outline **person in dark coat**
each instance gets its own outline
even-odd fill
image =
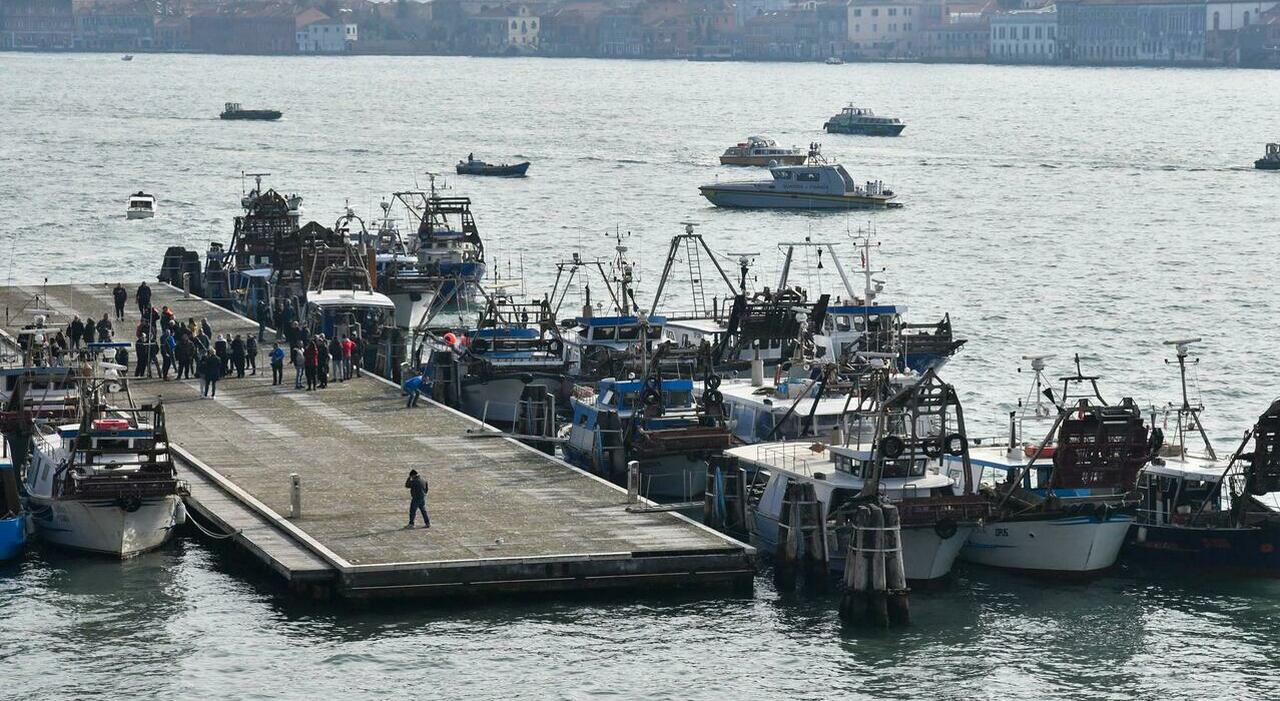
[[[223,360],[213,353],[206,353],[202,361],[202,395],[208,397],[216,397],[216,384],[222,375],[223,365]]]
[[[235,370],[237,378],[245,378],[246,350],[245,342],[239,334],[236,334],[230,344],[230,358],[232,366]]]
[[[306,389],[309,391],[316,389],[317,377],[317,371],[319,360],[319,352],[316,342],[313,341],[307,345],[304,353],[305,373],[307,385]]]
[[[335,333],[334,338],[329,342],[328,346],[331,362],[331,367],[330,376],[339,382],[343,382],[342,362],[343,356],[343,351],[341,342]]]
[[[208,322],[207,318],[202,318],[200,325],[200,329],[203,335],[211,339],[213,338],[213,333],[211,328]]]
[[[317,363],[317,382],[319,389],[327,388],[327,384],[329,377],[330,354],[328,349],[328,345],[324,339],[323,335],[319,335],[315,342],[317,349],[318,356]]]
[[[416,514],[420,512],[424,523],[423,528],[430,529],[430,519],[425,507],[429,486],[426,480],[415,470],[411,470],[405,484],[405,488],[410,490],[410,500],[409,521],[405,528],[409,529],[413,528]]]
[[[283,384],[283,371],[285,352],[280,346],[279,342],[275,342],[272,349],[269,354],[269,359],[272,372],[272,386]]]
[[[256,309],[256,319],[259,325],[258,330],[257,341],[265,341],[265,329],[267,324],[271,322],[270,315],[271,307],[268,301],[264,298],[259,298]]]
[[[175,366],[175,352],[177,344],[172,333],[169,330],[165,330],[160,340],[159,349],[162,361],[161,376],[162,380],[167,380],[168,371]]]
[[[71,349],[78,351],[81,345],[81,340],[85,330],[85,324],[77,314],[70,323],[68,331],[69,340]]]
[[[115,310],[116,319],[120,320],[124,319],[124,312],[127,299],[127,292],[120,283],[117,283],[112,293]]]
[[[361,377],[361,372],[366,352],[365,342],[362,335],[356,334],[353,339],[355,345],[352,350],[352,369],[355,377]]]
[[[161,346],[158,339],[154,334],[147,337],[148,341],[147,346],[147,357],[148,363],[145,375],[149,378],[153,377],[152,371],[154,370],[156,375],[161,375],[161,367],[160,363],[161,357]]]
[[[222,370],[222,375],[228,375],[230,366],[230,357],[228,343],[224,336],[219,335],[214,343],[214,355],[223,363]]]
[[[135,344],[135,349],[136,365],[134,377],[139,378],[143,377],[144,373],[148,371],[148,344],[146,335],[144,334],[139,336]]]
[[[247,337],[245,345],[246,363],[247,367],[251,370],[250,375],[256,375],[256,363],[259,351],[258,339],[251,335]]]
[[[119,347],[116,351],[114,359],[114,363],[122,368],[122,373],[127,376],[128,369],[130,361],[128,351],[125,347]]]
[[[144,280],[137,289],[135,295],[135,299],[140,313],[145,313],[151,309],[151,301],[152,291],[148,284]]]
[[[177,379],[182,380],[191,377],[192,366],[195,354],[195,345],[189,333],[184,333],[178,342],[175,351],[175,358],[177,362]]]
[[[112,323],[108,317],[108,313],[104,313],[101,319],[97,322],[96,329],[99,343],[106,343],[110,341],[113,331]]]

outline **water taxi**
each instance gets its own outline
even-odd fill
[[[842,165],[826,161],[817,155],[817,144],[810,148],[808,163],[797,166],[779,166],[771,168],[772,179],[768,181],[717,183],[700,186],[700,193],[715,206],[730,208],[825,210],[880,209],[900,207],[894,192],[878,180],[859,185]]]
[[[137,219],[154,217],[156,200],[154,196],[141,191],[129,196],[127,211],[126,215],[128,219]]]
[[[747,140],[728,148],[720,157],[721,165],[753,166],[799,165],[804,163],[808,154],[804,149],[779,147],[773,139],[763,136],[749,136]]]
[[[828,133],[833,133],[878,136],[897,136],[902,132],[906,125],[897,118],[876,116],[872,110],[851,105],[842,109],[840,113],[830,118],[823,126]]]

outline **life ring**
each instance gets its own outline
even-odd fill
[[[719,376],[712,374],[713,375],[708,375],[705,381],[705,385],[708,390],[716,390],[720,386],[721,380]]]
[[[958,531],[958,524],[953,520],[948,518],[944,518],[937,521],[934,526],[935,533],[941,540],[947,540],[955,536]]]
[[[929,438],[922,441],[921,446],[922,450],[927,457],[932,458],[940,458],[944,449],[944,442],[940,439]]]
[[[964,452],[965,446],[967,442],[965,436],[959,433],[950,433],[944,439],[944,444],[947,454],[954,457],[961,456]]]
[[[881,455],[890,459],[895,459],[901,455],[905,449],[905,445],[901,438],[891,435],[883,438],[879,441],[879,448]]]

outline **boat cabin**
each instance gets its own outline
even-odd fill
[[[895,125],[901,123],[898,118],[876,116],[872,110],[868,108],[862,108],[851,105],[843,108],[834,120],[867,124]]]

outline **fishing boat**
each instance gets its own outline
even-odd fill
[[[526,396],[526,388],[535,385],[543,387],[540,395],[561,407],[567,406],[570,386],[566,379],[568,363],[564,356],[564,347],[548,308],[541,302],[519,303],[503,295],[493,295],[488,300],[474,328],[428,334],[425,345],[430,349],[426,366],[433,398],[488,423],[504,427],[512,426],[519,416],[521,399]]]
[[[129,197],[126,215],[128,219],[137,219],[154,217],[156,200],[154,196],[140,191]]]
[[[829,133],[877,136],[897,136],[904,130],[906,125],[897,118],[876,116],[872,110],[855,106],[851,104],[824,123],[823,128]]]
[[[505,177],[524,177],[530,165],[527,161],[511,164],[490,164],[484,161],[475,159],[470,154],[466,160],[460,160],[456,166],[456,172],[460,175],[471,175]]]
[[[1088,577],[1114,566],[1137,508],[1133,493],[1138,473],[1163,439],[1158,428],[1149,432],[1137,404],[1129,397],[1114,406],[1105,402],[1097,389],[1097,376],[1083,376],[1076,356],[1076,374],[1062,378],[1062,397],[1054,399],[1051,388],[1052,424],[1041,440],[1024,443],[1015,414],[1010,416],[1010,435],[1008,445],[986,445],[969,449],[970,469],[978,471],[977,479],[993,497],[993,517],[973,531],[960,556],[968,562],[1034,574]],[[1080,396],[1072,402],[1072,387],[1085,384],[1092,388],[1091,396]],[[948,456],[948,474],[956,475],[962,468],[958,461]]]
[[[1140,505],[1123,555],[1144,562],[1251,575],[1280,576],[1280,399],[1272,403],[1260,416],[1229,457],[1219,457],[1199,419],[1204,405],[1191,402],[1187,387],[1186,371],[1190,345],[1200,339],[1183,339],[1165,342],[1175,346],[1182,391],[1181,404],[1174,408],[1175,424],[1155,458],[1140,471],[1137,483]],[[1187,445],[1199,441],[1199,450]]]
[[[875,180],[859,185],[842,165],[826,161],[818,155],[817,144],[812,144],[807,164],[795,166],[778,166],[771,168],[772,180],[708,184],[699,187],[701,194],[715,206],[736,208],[825,210],[880,209],[899,207],[896,194],[881,181]]]
[[[353,247],[343,247],[338,255],[347,254],[340,259],[318,255],[318,251],[309,252],[314,270],[310,276],[311,286],[306,295],[304,318],[308,329],[314,334],[323,334],[326,339],[361,338],[376,342],[385,328],[393,323],[396,306],[387,296],[374,290],[369,277],[368,270],[356,256],[357,250]]]
[[[224,110],[220,114],[220,118],[224,120],[248,120],[269,121],[278,120],[283,116],[281,111],[269,109],[243,109],[240,103],[227,102],[224,106]]]
[[[396,292],[407,293],[412,306],[409,315],[420,325],[430,315],[427,311],[467,303],[475,296],[487,269],[484,245],[476,224],[470,197],[441,195],[446,186],[437,187],[435,174],[427,174],[431,177],[428,191],[413,190],[394,193],[394,198],[403,204],[411,222],[417,222],[416,237],[407,245],[407,252],[415,257],[412,272],[404,268],[394,273],[407,285]],[[421,294],[425,291],[432,292],[429,300]],[[412,300],[413,292],[418,292],[419,299]]]
[[[25,486],[32,519],[41,538],[51,544],[125,559],[162,546],[187,516],[181,498],[186,486],[177,479],[169,447],[162,405],[134,407],[108,407],[101,401],[100,388],[86,389],[84,409],[78,424],[37,424]]]
[[[842,65],[845,63],[844,59],[838,56],[831,56],[826,58],[824,62],[827,65]]]
[[[134,56],[130,54],[126,54],[121,57],[122,62],[123,61],[127,61],[126,62],[134,60]]]
[[[27,516],[21,501],[16,470],[10,461],[0,459],[0,564],[16,558],[23,552],[27,538]]]
[[[765,136],[749,136],[746,140],[728,148],[720,157],[721,165],[753,166],[799,165],[804,163],[808,155],[804,149],[779,147],[774,140]]]
[[[946,578],[970,533],[990,514],[989,502],[940,469],[943,450],[934,450],[935,443],[962,458],[967,441],[954,390],[930,370],[921,381],[874,408],[876,431],[866,447],[838,441],[773,442],[734,448],[725,452],[754,477],[754,486],[748,490],[748,522],[753,544],[766,554],[776,554],[784,545],[791,524],[790,512],[796,505],[798,485],[809,486],[818,503],[822,553],[810,553],[836,573],[843,571],[856,507],[883,499],[898,505],[901,517],[901,537],[906,578],[919,582]],[[956,423],[962,428],[943,433]]]
[[[1255,160],[1254,165],[1255,169],[1268,170],[1280,170],[1280,144],[1276,143],[1267,143],[1265,154],[1262,158]]]
[[[663,378],[655,374],[632,380],[604,379],[599,381],[593,397],[571,399],[573,418],[563,450],[566,461],[625,485],[629,461],[638,462],[641,495],[651,499],[687,501],[701,496],[705,489],[708,460],[731,446],[731,435],[725,426],[721,409],[708,394],[696,403],[693,397],[693,381],[689,379]]]

